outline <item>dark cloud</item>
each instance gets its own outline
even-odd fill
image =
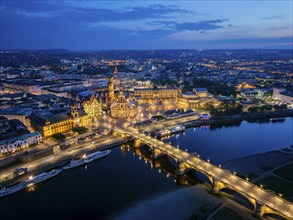
[[[218,20],[213,20],[194,22],[178,23],[173,27],[178,31],[182,31],[186,30],[193,31],[205,31],[219,29],[225,27],[219,24],[221,24],[224,22],[229,21],[226,19],[216,19]]]
[[[162,25],[162,28],[173,30],[173,32],[187,31],[185,30],[192,31],[196,31],[201,32],[218,29],[223,28],[225,28],[225,26],[221,25],[223,23],[228,21],[228,19],[217,19],[213,20],[210,20],[194,22],[189,22],[179,23],[172,21],[157,21],[151,22],[148,24],[153,25]],[[232,27],[231,23],[230,25],[229,23],[228,27]]]
[[[52,1],[30,1],[26,2],[22,1],[16,3],[16,2],[5,1],[3,4],[3,9],[11,13],[23,14],[24,16],[39,17],[43,14],[47,14],[46,18],[54,17],[58,17],[61,19],[66,19],[69,21],[81,23],[84,22],[99,22],[116,21],[139,20],[147,19],[152,18],[165,18],[174,16],[174,14],[183,13],[192,13],[192,12],[178,7],[174,5],[164,5],[158,4],[146,6],[126,7],[122,9],[118,10],[111,9],[105,8],[93,8],[79,7],[67,5],[66,4],[66,8],[63,1],[63,3]]]
[[[270,27],[272,28],[269,28],[265,29],[270,31],[273,30],[286,30],[289,28],[287,27]]]
[[[191,20],[187,22],[179,22],[180,16],[190,13],[197,14],[178,6],[158,4],[154,5],[144,6],[125,7],[121,9],[97,8],[86,8],[86,0],[83,7],[72,5],[67,1],[35,0],[1,1],[1,7],[0,49],[17,49],[22,48],[27,49],[50,48],[85,49],[146,49],[173,48],[216,47],[222,44],[228,45],[233,44],[237,45],[244,44],[251,42],[261,45],[264,43],[277,45],[281,43],[288,45],[292,40],[291,38],[243,39],[222,40],[216,41],[209,40],[203,41],[181,40],[169,38],[165,36],[183,31],[195,31],[201,34],[211,31],[223,28],[229,28],[233,27],[227,19],[202,20],[202,21]],[[124,29],[119,27],[119,21],[140,21],[135,24],[144,24],[151,25],[153,30],[147,30],[142,27],[136,30],[132,26],[132,30]],[[282,19],[279,15],[263,19]],[[113,22],[116,27],[107,26],[107,22]],[[272,27],[267,30],[279,30],[275,27]]]
[[[267,20],[274,20],[285,19],[286,17],[282,15],[273,15],[275,16],[262,17],[262,19]]]

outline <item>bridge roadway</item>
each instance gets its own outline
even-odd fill
[[[229,188],[234,190],[243,195],[251,201],[254,207],[254,212],[259,212],[255,215],[261,216],[267,213],[277,214],[289,219],[293,219],[293,204],[285,200],[281,197],[271,193],[261,187],[259,187],[248,181],[241,178],[227,170],[223,169],[208,162],[202,159],[196,154],[192,154],[182,150],[169,144],[152,137],[139,132],[138,130],[132,127],[123,128],[119,127],[115,127],[114,131],[125,135],[131,136],[140,141],[150,146],[154,150],[159,150],[161,154],[165,154],[170,156],[179,162],[179,168],[182,161],[185,165],[186,169],[194,169],[208,176],[212,183],[212,187],[217,188],[215,183],[220,183],[217,192],[223,188]]]

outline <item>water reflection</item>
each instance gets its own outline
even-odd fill
[[[240,127],[242,122],[240,121],[236,121],[238,122],[233,122],[224,124],[222,125],[223,124],[218,124],[210,125],[210,130],[214,130],[223,128],[236,127]]]
[[[151,149],[146,146],[137,147],[133,147],[129,145],[122,145],[120,149],[121,149],[121,153],[122,155],[127,151],[133,151],[133,155],[134,155],[139,158],[138,159],[143,161],[146,165],[150,164],[150,169],[154,169],[158,171],[158,173],[164,175],[168,178],[172,178],[175,183],[179,185],[188,186],[196,185],[197,184],[201,182],[201,181],[194,172],[191,171],[186,173],[182,175],[177,175],[175,172],[177,168],[177,163],[171,158],[166,155],[161,157],[157,159],[153,159]]]

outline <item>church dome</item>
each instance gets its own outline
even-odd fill
[[[80,92],[77,96],[81,97],[85,97],[90,96],[94,93],[95,94],[93,91],[82,91],[84,92]]]
[[[93,94],[95,95],[96,93],[92,91],[83,91],[79,93],[76,98],[77,101],[83,101],[88,100],[91,96]]]

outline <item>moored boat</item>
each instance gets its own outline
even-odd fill
[[[95,160],[103,157],[111,153],[111,150],[106,150],[104,151],[98,151],[88,155],[84,161],[86,162],[84,163],[89,163]]]
[[[71,160],[71,162],[67,165],[62,168],[64,169],[70,169],[75,167],[80,166],[85,163],[85,159],[83,158],[75,160]]]
[[[8,194],[14,193],[23,189],[26,188],[26,183],[24,182],[22,182],[14,186],[10,187],[6,189],[1,189],[0,192],[0,197],[3,196],[10,195]]]
[[[40,182],[44,181],[57,175],[63,170],[61,169],[55,169],[53,170],[48,172],[44,172],[35,176],[32,176],[28,178],[30,179],[23,181],[26,183],[26,187],[29,187],[34,185]]]

